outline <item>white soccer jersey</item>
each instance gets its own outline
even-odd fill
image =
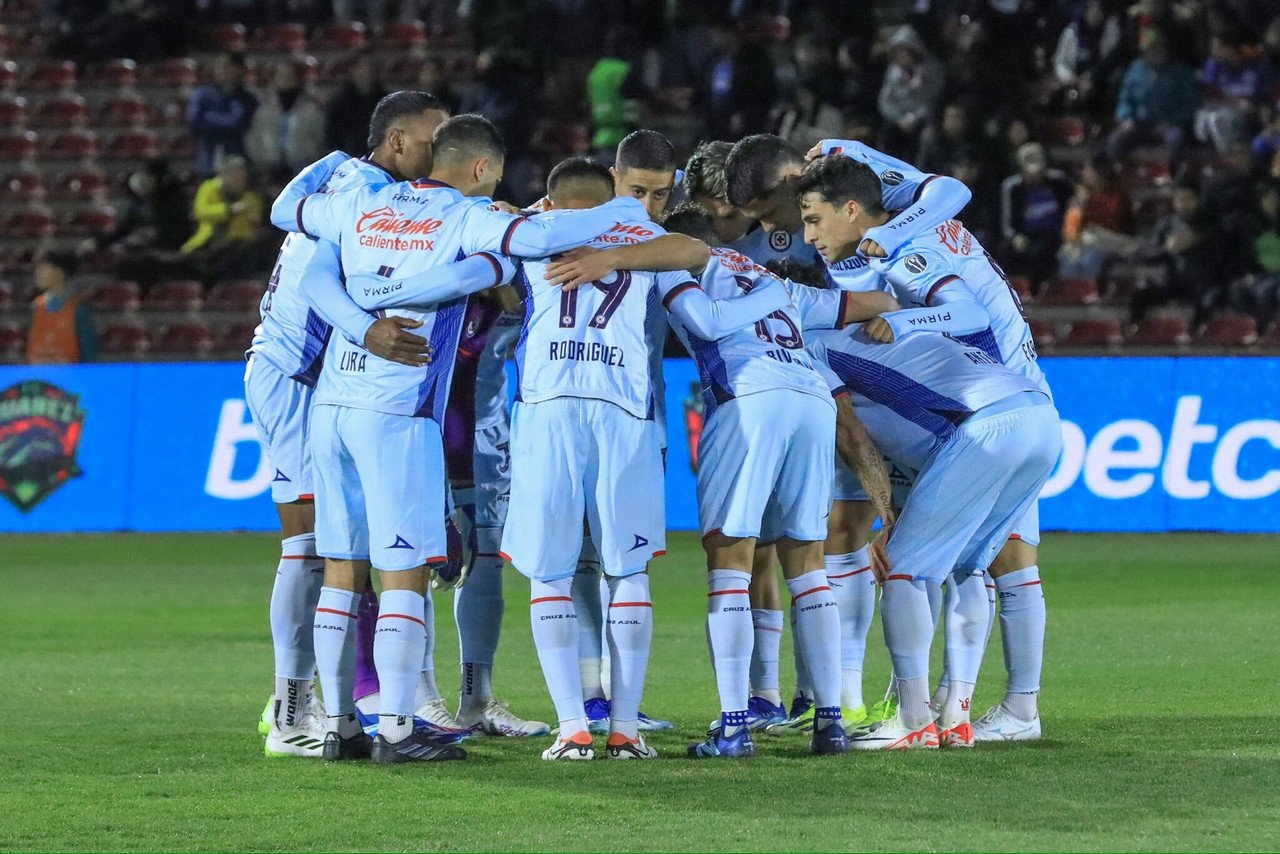
[[[300,230],[339,245],[344,275],[370,274],[399,280],[477,253],[517,253],[523,250],[561,251],[579,245],[621,221],[645,217],[643,206],[633,200],[631,207],[611,203],[588,211],[566,211],[540,216],[538,222],[492,209],[488,199],[467,197],[454,188],[430,178],[324,195],[311,195],[299,202],[296,218]],[[445,301],[428,310],[394,309],[384,313],[422,321],[415,333],[430,340],[435,356],[428,365],[416,368],[380,359],[339,336],[321,374],[314,404],[332,404],[442,421],[466,307],[466,297]],[[502,281],[501,265],[494,259],[496,279]]]
[[[872,262],[872,267],[885,277],[898,301],[905,308],[945,308],[946,290],[951,289],[981,305],[988,315],[989,327],[973,333],[954,335],[957,340],[981,349],[1026,377],[1047,393],[1048,384],[1039,365],[1032,335],[1017,294],[994,259],[959,221],[951,220],[936,228],[910,239],[890,259]]]
[[[741,396],[779,388],[791,389],[829,400],[827,385],[816,371],[805,346],[800,320],[795,310],[789,307],[774,311],[751,326],[714,341],[705,340],[694,333],[676,316],[671,317],[672,326],[697,363],[702,384],[706,416],[710,415],[719,404]],[[711,300],[733,299],[778,278],[744,255],[727,248],[716,248],[699,278],[701,286]]]
[[[653,305],[671,292],[692,281],[687,272],[659,273],[620,270],[607,279],[570,291],[548,283],[545,272],[553,257],[523,261],[515,282],[523,301],[523,328],[515,350],[518,376],[517,401],[532,403],[564,397],[599,399],[615,404],[639,419],[654,419],[654,383],[651,369],[648,316]],[[600,248],[650,240],[665,233],[660,226],[647,222],[622,224],[601,234],[588,245]]]
[[[303,234],[293,233],[286,236],[276,260],[267,288],[260,303],[260,324],[255,331],[251,349],[256,356],[265,360],[283,374],[307,386],[315,387],[332,329],[313,308],[302,292],[302,273],[314,253],[316,242]],[[317,192],[337,192],[363,186],[382,185],[393,179],[381,168],[361,158],[351,158],[336,168]]]

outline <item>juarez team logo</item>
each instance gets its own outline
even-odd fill
[[[70,479],[81,476],[82,472],[76,460],[85,414],[79,403],[79,397],[44,381],[32,380],[19,383],[0,392],[0,493],[22,512],[28,512]]]

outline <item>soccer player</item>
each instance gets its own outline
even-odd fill
[[[871,268],[885,280],[903,308],[893,312],[864,314],[867,336],[883,343],[927,331],[942,332],[985,351],[1050,395],[1048,384],[1037,362],[1033,339],[1018,297],[994,259],[958,221],[952,220],[900,243],[888,258],[871,262]],[[975,740],[1039,738],[1040,724],[1036,703],[1043,650],[1044,606],[1037,563],[1039,524],[1037,505],[1034,501],[989,569],[1005,607],[1000,615],[1010,678],[1004,702],[972,725]],[[811,163],[800,186],[828,190],[801,195],[807,235],[831,263],[852,255],[865,236],[890,221],[887,210],[849,195],[852,189],[868,186],[875,173],[862,163],[844,157],[825,157]],[[948,634],[954,651],[948,651],[948,687],[942,702],[944,719],[958,727],[968,727],[968,710],[985,643],[985,630],[962,631],[962,623],[990,624],[985,584],[957,576],[950,585],[949,614],[961,619]],[[985,620],[977,614],[987,607]]]
[[[657,756],[640,735],[638,716],[652,633],[652,610],[646,565],[666,548],[662,464],[658,434],[653,425],[655,402],[646,326],[651,304],[665,296],[669,309],[700,334],[714,337],[755,322],[782,306],[782,288],[715,304],[693,286],[687,272],[661,274],[621,271],[579,289],[560,288],[548,281],[547,260],[525,261],[517,281],[524,303],[524,330],[517,351],[519,386],[512,431],[512,505],[521,508],[521,525],[508,524],[503,531],[503,553],[531,582],[531,622],[542,668],[557,711],[560,735],[542,755],[545,760],[593,759],[595,750],[583,707],[576,606],[571,589],[582,546],[581,518],[585,515],[611,593],[606,627],[611,654],[612,694],[607,754],[614,759],[645,759]],[[609,171],[593,161],[574,157],[553,170],[548,183],[551,217],[566,210],[598,204],[615,192]],[[606,247],[623,243],[647,250],[663,229],[651,223],[625,225],[602,233],[592,245]]]
[[[466,754],[454,744],[413,728],[414,700],[425,649],[425,588],[429,565],[445,560],[445,474],[440,430],[466,301],[436,294],[437,302],[394,310],[424,322],[436,356],[422,368],[387,363],[339,340],[320,377],[312,420],[318,478],[317,547],[326,560],[326,580],[315,615],[316,654],[330,727],[323,754],[339,760],[371,754],[376,762],[408,762],[460,758]],[[437,277],[454,258],[478,254],[502,280],[501,252],[543,255],[576,246],[600,232],[602,220],[612,225],[644,216],[639,206],[619,205],[538,221],[493,210],[486,197],[501,179],[505,150],[498,132],[480,116],[450,118],[438,128],[432,141],[434,160],[429,178],[306,198],[296,206],[295,229],[337,245],[345,276],[377,275],[380,283],[361,286],[385,304],[400,292],[401,282],[387,275]],[[378,737],[371,744],[359,726],[350,697],[353,603],[373,564],[379,571],[384,591],[374,651],[381,687]]]
[[[425,364],[428,341],[407,331],[418,324],[406,318],[376,318],[358,307],[339,284],[305,283],[301,273],[314,252],[316,242],[292,233],[285,238],[260,305],[260,319],[248,356],[245,399],[276,471],[271,487],[282,529],[282,552],[273,587],[270,611],[275,663],[275,690],[269,706],[266,755],[320,756],[325,729],[324,721],[308,713],[313,701],[312,680],[315,665],[311,628],[324,565],[315,552],[313,484],[307,426],[312,396],[332,327],[380,357],[410,365]],[[426,173],[430,166],[430,146],[413,145],[415,132],[428,141],[437,126],[448,116],[443,104],[425,93],[399,92],[382,99],[371,115],[368,158],[353,158],[343,152],[333,152],[297,176],[295,189],[305,193],[386,182],[388,174],[399,177]]]

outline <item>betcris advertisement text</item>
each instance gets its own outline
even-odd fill
[[[243,363],[0,367],[0,532],[272,530],[278,525],[268,489],[275,473],[243,399]],[[1041,516],[1045,530],[1280,532],[1280,358],[1119,357],[1115,358],[1047,358],[1042,361],[1063,419],[1064,451],[1042,495]],[[666,361],[667,491],[668,525],[675,530],[696,530],[696,451],[704,417],[695,366],[688,359]]]

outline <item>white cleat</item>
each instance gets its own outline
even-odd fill
[[[455,724],[471,733],[480,733],[491,736],[518,737],[540,736],[550,734],[551,729],[547,723],[522,719],[511,712],[505,704],[491,698],[480,713],[475,715],[459,715]]]
[[[932,721],[925,726],[917,729],[908,728],[897,714],[849,737],[848,742],[849,749],[862,750],[937,749],[939,746],[939,736],[935,725]]]
[[[420,718],[435,727],[442,732],[449,734],[460,734],[466,731],[457,720],[447,709],[442,699],[435,699],[424,702],[415,712],[415,717]]]
[[[321,757],[325,737],[327,733],[327,719],[308,714],[294,727],[277,727],[273,722],[266,737],[264,748],[265,755],[269,757],[283,757],[290,756],[316,758]]]
[[[973,723],[973,737],[976,742],[1021,741],[1029,741],[1041,739],[1042,734],[1040,718],[1038,714],[1033,720],[1027,721],[1017,717],[1002,704],[987,711],[983,716]]]
[[[583,731],[575,734],[569,738],[557,738],[553,745],[541,753],[543,759],[551,761],[558,760],[590,760],[594,758],[593,742],[590,733]]]
[[[610,735],[606,747],[606,753],[609,758],[622,760],[635,759],[653,759],[658,756],[658,752],[644,742],[643,737],[638,735],[636,739],[631,739],[620,733],[615,732]]]

